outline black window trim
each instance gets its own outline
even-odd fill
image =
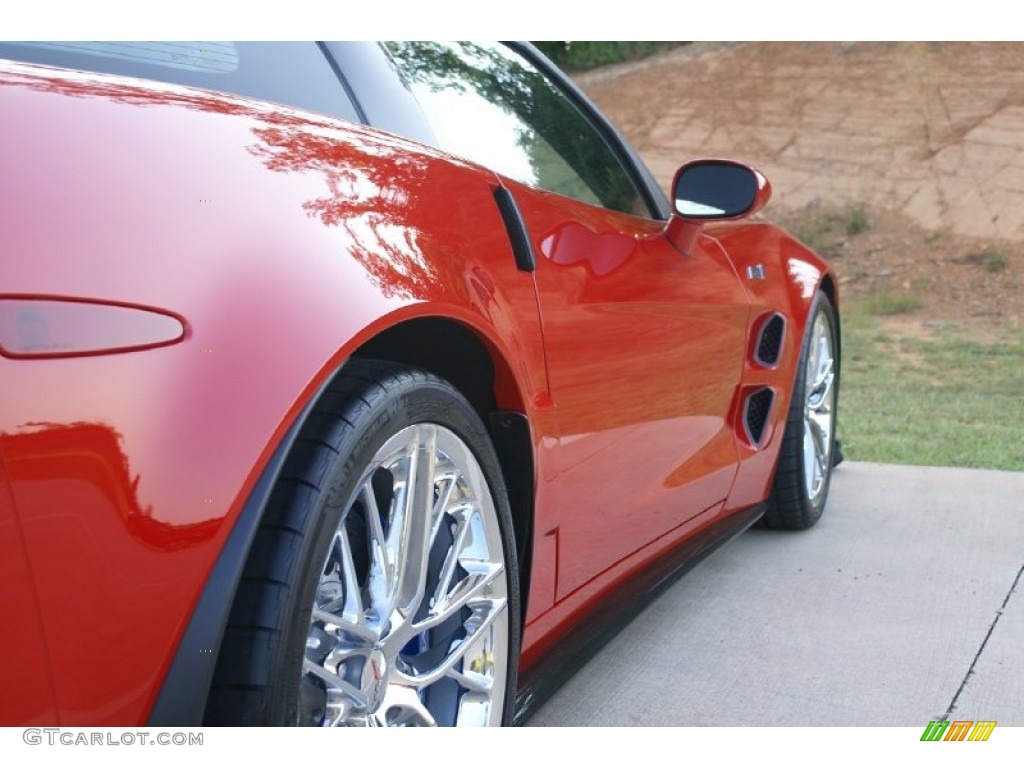
[[[323,41],[322,47],[336,67],[352,101],[357,107],[365,125],[379,130],[383,130],[435,148],[440,148],[432,127],[415,96],[404,82],[386,47],[379,41]],[[389,81],[398,87],[386,88]]]
[[[360,123],[364,125],[369,125],[368,119],[364,109],[354,92],[348,80],[342,71],[327,45],[325,41],[314,41],[316,46],[327,62],[350,102]]]
[[[653,218],[666,221],[670,215],[669,202],[647,167],[614,126],[600,111],[578,86],[574,83],[536,47],[525,41],[500,41],[507,47],[524,58],[557,86],[599,135],[622,165],[627,174],[642,196]]]

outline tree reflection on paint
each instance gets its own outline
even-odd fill
[[[452,199],[436,193],[440,186],[432,183],[430,158],[440,153],[404,140],[347,123],[344,128],[335,120],[242,98],[168,84],[148,83],[143,86],[111,76],[59,71],[14,64],[0,75],[0,87],[16,87],[77,98],[101,99],[141,107],[175,107],[254,120],[250,129],[257,142],[245,148],[270,170],[282,173],[317,173],[323,180],[328,194],[302,202],[304,212],[327,226],[345,229],[350,256],[359,261],[384,296],[419,297],[438,284],[452,285],[453,278],[463,282],[461,274],[445,273],[454,269],[452,259],[436,259],[437,252],[449,248],[441,228],[429,234],[406,223],[412,221],[436,221],[442,225],[450,218]],[[428,249],[436,257],[428,259],[425,253]]]
[[[148,547],[162,551],[180,550],[209,539],[217,532],[224,518],[218,516],[192,523],[178,524],[158,519],[151,505],[144,505],[139,498],[140,475],[132,475],[121,434],[112,427],[101,423],[74,422],[69,424],[35,423],[22,425],[17,433],[0,432],[0,445],[12,483],[16,489],[22,483],[31,483],[47,488],[60,489],[75,483],[83,484],[99,495],[81,494],[81,499],[103,499],[102,506],[96,505],[95,510],[111,510],[130,534]]]
[[[430,172],[425,157],[412,153],[402,141],[368,136],[357,130],[347,133],[343,142],[335,132],[326,133],[288,126],[269,126],[252,129],[261,142],[247,148],[271,170],[284,173],[315,172],[323,178],[330,194],[302,203],[307,215],[318,218],[326,225],[342,227],[350,236],[350,252],[364,267],[385,296],[420,296],[441,279],[437,265],[425,256],[421,241],[429,235],[405,223],[417,219],[416,210],[430,204],[428,191],[423,187]]]

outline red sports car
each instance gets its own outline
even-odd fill
[[[677,573],[759,519],[772,528],[806,528],[820,518],[834,465],[839,339],[837,280],[827,264],[786,232],[750,217],[769,200],[765,177],[737,162],[704,158],[681,165],[669,201],[619,134],[570,81],[527,43],[0,43],[0,168],[0,607],[0,724],[496,725],[518,721],[604,637]]]

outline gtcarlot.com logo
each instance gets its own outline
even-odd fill
[[[112,731],[90,731],[56,728],[29,728],[24,730],[22,736],[24,742],[29,745],[98,746],[133,746],[137,745],[180,746],[202,746],[204,734],[188,732]]]

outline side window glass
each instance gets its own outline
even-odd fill
[[[358,122],[355,110],[321,50],[312,42],[281,42],[277,43],[214,41],[169,42],[81,42],[0,43],[0,57],[72,69],[135,77],[226,92],[295,107]]]
[[[524,183],[617,211],[647,215],[647,209],[630,176],[596,130],[565,95],[520,55],[499,45],[474,43],[388,42],[387,47],[427,115],[442,148]]]

